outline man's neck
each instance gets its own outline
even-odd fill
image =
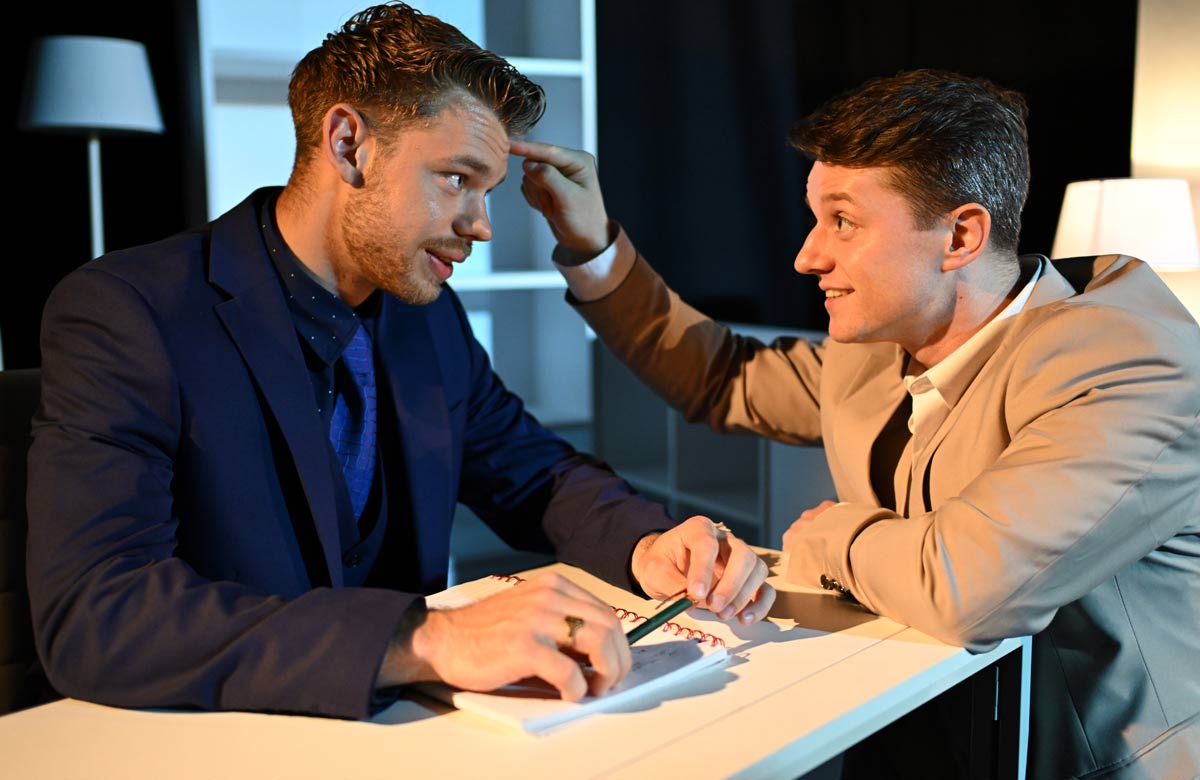
[[[915,360],[929,369],[945,359],[991,321],[1019,295],[1022,284],[1021,267],[1014,257],[1011,261],[996,261],[990,266],[980,263],[973,264],[972,272],[963,274],[949,321],[919,348],[909,350]]]
[[[275,205],[275,215],[280,234],[288,246],[299,260],[322,286],[334,294],[339,294],[337,279],[334,263],[328,249],[328,226],[332,211],[331,204],[324,201],[322,194],[300,195],[290,183],[280,194]]]

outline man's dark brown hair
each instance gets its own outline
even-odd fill
[[[309,52],[294,69],[289,86],[288,100],[296,130],[296,168],[320,143],[322,119],[330,107],[339,102],[348,103],[360,112],[374,131],[386,137],[412,121],[436,115],[450,100],[471,94],[494,112],[511,136],[527,133],[545,113],[544,91],[500,57],[468,40],[458,29],[433,16],[426,15],[401,2],[372,6],[351,17],[338,31],[327,36],[321,46]]]
[[[926,69],[875,79],[830,101],[800,122],[789,136],[790,143],[812,160],[850,168],[887,167],[892,185],[910,202],[918,228],[928,228],[954,208],[969,202],[981,203],[992,216],[991,247],[1015,253],[1021,225],[1020,218],[1030,183],[1025,101],[1019,93],[999,87],[986,80]]]

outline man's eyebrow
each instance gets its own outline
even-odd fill
[[[472,155],[466,154],[453,156],[445,163],[451,166],[465,167],[472,170],[481,176],[487,178],[492,172],[491,166],[481,159]],[[497,187],[505,181],[507,177],[507,169],[496,183],[493,188]]]
[[[481,175],[486,176],[490,174],[492,169],[487,163],[479,158],[472,155],[456,155],[448,160],[446,164],[470,168]]]
[[[850,194],[843,191],[839,191],[821,195],[821,202],[833,202],[837,201],[846,202],[855,206],[859,205],[857,201]]]
[[[860,205],[849,193],[838,191],[839,192],[828,193],[821,196],[819,200],[823,203],[836,202],[845,202],[856,207]],[[806,194],[803,201],[810,211],[813,210],[811,201]]]

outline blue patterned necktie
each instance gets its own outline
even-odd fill
[[[375,469],[376,449],[376,390],[371,337],[361,323],[341,357],[344,369],[337,380],[338,388],[329,434],[344,474],[355,518],[359,519],[370,493]]]

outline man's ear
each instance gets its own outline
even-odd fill
[[[373,138],[362,115],[352,105],[339,103],[331,107],[324,116],[322,124],[322,156],[346,183],[354,187],[362,187],[364,182],[364,168]]]
[[[947,233],[942,267],[942,271],[951,271],[963,268],[985,252],[990,234],[991,222],[990,212],[979,203],[969,203],[958,207],[949,213],[947,218],[949,229]]]

